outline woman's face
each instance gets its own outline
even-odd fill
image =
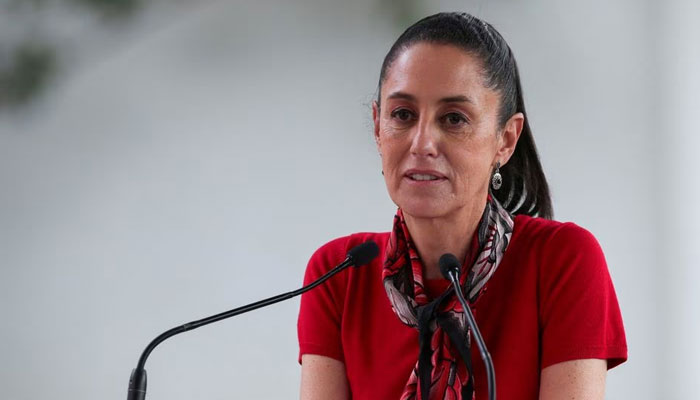
[[[415,217],[430,218],[448,216],[456,212],[484,207],[492,171],[497,161],[504,165],[514,150],[523,122],[522,113],[515,114],[502,128],[498,123],[500,100],[499,93],[484,86],[479,59],[459,48],[449,45],[418,43],[411,46],[398,56],[387,72],[380,93],[381,106],[373,105],[374,132],[382,160],[383,172],[390,197],[405,213]]]

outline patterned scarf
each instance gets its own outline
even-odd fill
[[[394,219],[394,225],[385,252],[385,261],[383,271],[383,282],[394,311],[403,323],[418,330],[420,351],[418,360],[405,387],[401,400],[414,400],[419,398],[423,400],[437,400],[448,399],[471,400],[475,399],[470,348],[471,336],[462,307],[451,288],[432,301],[427,296],[423,282],[423,266],[407,229],[402,212],[399,208]],[[474,303],[497,268],[509,243],[514,224],[512,217],[498,202],[495,198],[489,195],[485,209],[469,248],[460,276],[460,284],[470,303]]]

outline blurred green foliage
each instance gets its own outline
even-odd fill
[[[53,50],[45,46],[34,44],[23,44],[14,49],[10,62],[7,67],[0,71],[0,107],[14,106],[26,103],[44,88],[48,80],[53,74],[55,67],[55,55]]]
[[[101,13],[105,17],[114,17],[129,16],[139,8],[142,4],[143,0],[71,0],[75,3],[91,8],[96,11]]]
[[[49,44],[51,38],[33,37],[30,43],[26,37],[17,43],[0,43],[0,109],[25,105],[40,95],[55,75],[61,59],[59,50]],[[0,11],[11,17],[14,12],[20,14],[22,9],[30,8],[36,12],[44,7],[60,5],[67,7],[79,6],[93,13],[95,17],[112,21],[123,20],[133,15],[146,5],[149,0],[8,0],[4,3],[0,2]],[[403,0],[399,2],[392,0],[375,0],[380,10],[389,15],[396,29],[403,29],[413,23],[426,14],[426,2],[419,0]]]
[[[378,0],[378,6],[386,13],[391,16],[393,25],[399,34],[404,31],[406,28],[427,15],[430,8],[430,3],[423,0],[403,0],[399,1],[391,0]]]
[[[21,40],[17,43],[2,43],[6,51],[0,52],[0,57],[5,57],[9,59],[0,59],[0,109],[25,105],[41,94],[55,74],[60,58],[57,50],[49,44],[51,38],[36,37],[32,35],[31,41]],[[93,13],[97,18],[106,19],[114,21],[126,18],[137,12],[144,4],[146,0],[66,0],[60,3],[67,7],[78,5]],[[3,4],[1,11],[11,17],[13,13],[21,14],[22,8],[30,7],[35,12],[39,12],[41,8],[49,6],[49,0],[16,0]],[[50,6],[56,6],[56,1],[52,1]]]

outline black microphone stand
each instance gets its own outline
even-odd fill
[[[448,254],[445,254],[441,258],[439,263],[444,276],[450,280],[455,291],[457,297],[462,306],[467,319],[468,325],[472,332],[478,347],[480,354],[485,366],[487,376],[489,395],[489,400],[496,400],[495,372],[492,360],[475,320],[470,308],[463,294],[459,281],[459,263],[454,255],[449,255],[455,262],[451,264],[443,261]],[[442,267],[447,265],[447,268]]]
[[[165,340],[175,335],[244,313],[289,299],[312,289],[321,284],[340,271],[352,265],[360,266],[369,262],[378,254],[377,245],[373,242],[366,242],[350,250],[347,257],[343,262],[324,274],[320,278],[308,285],[299,289],[278,295],[227,311],[205,318],[180,325],[164,332],[151,341],[140,356],[137,367],[133,369],[130,378],[127,400],[145,400],[147,384],[147,377],[145,367],[146,360],[155,347]]]

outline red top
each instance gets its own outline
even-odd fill
[[[519,215],[515,219],[514,232],[503,259],[475,305],[475,317],[495,367],[498,399],[538,399],[540,370],[550,365],[569,360],[590,358],[607,359],[609,369],[627,360],[627,347],[621,314],[602,250],[591,233],[577,225]],[[346,269],[315,289],[302,295],[298,326],[300,354],[323,355],[344,361],[352,399],[398,399],[416,363],[418,354],[418,332],[400,322],[391,307],[381,280],[383,261],[381,256],[366,266]],[[374,239],[382,253],[389,237],[388,233],[358,233],[331,241],[315,252],[306,269],[305,284],[309,283],[345,259],[347,250],[365,241]],[[487,385],[484,366],[475,343],[471,347],[477,399],[487,399]],[[444,280],[429,280],[426,284],[431,295],[439,295],[449,284]]]

